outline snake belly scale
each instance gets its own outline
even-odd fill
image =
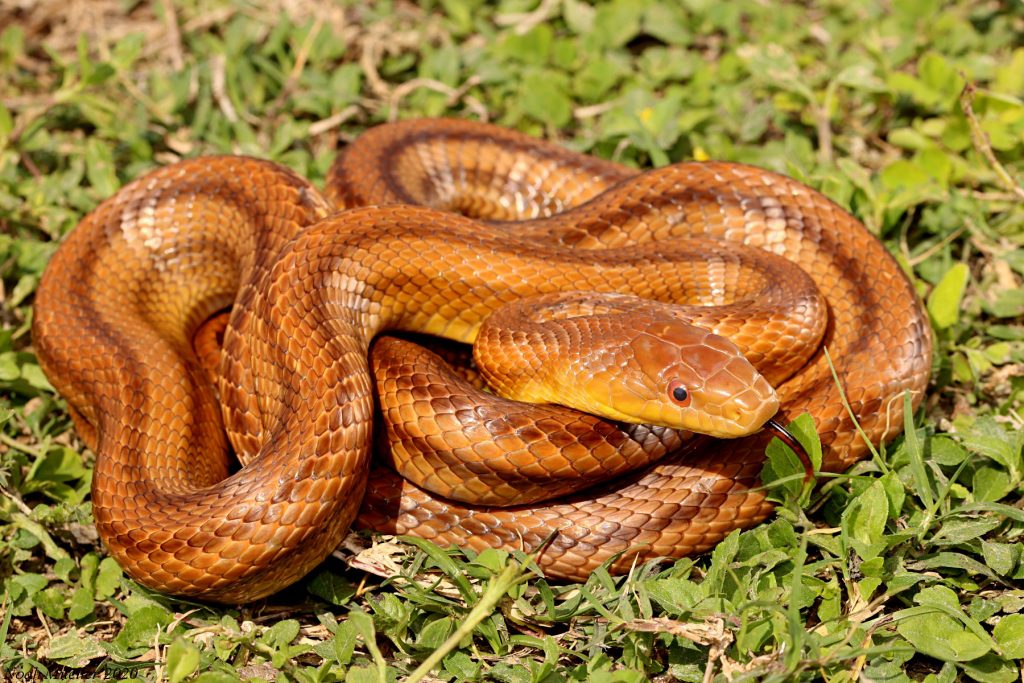
[[[640,557],[677,556],[708,548],[734,528],[762,520],[771,508],[756,489],[765,439],[759,436],[683,449],[640,471],[563,499],[502,507],[483,507],[439,498],[370,463],[375,401],[367,353],[375,334],[387,329],[412,330],[471,342],[489,312],[517,298],[571,289],[621,292],[664,299],[686,296],[676,263],[651,254],[674,251],[687,235],[762,248],[793,261],[813,279],[829,310],[823,336],[852,409],[869,439],[880,441],[896,433],[893,404],[907,390],[919,402],[929,375],[931,342],[928,325],[909,282],[878,241],[850,216],[820,195],[790,179],[747,166],[717,163],[683,164],[641,174],[491,126],[451,121],[416,121],[379,127],[359,138],[332,169],[326,198],[305,180],[270,162],[234,157],[197,158],[160,169],[126,186],[81,222],[53,256],[38,290],[33,335],[44,370],[67,400],[83,437],[97,454],[93,485],[93,510],[103,543],[134,579],[162,591],[224,602],[256,600],[300,578],[332,550],[352,523],[470,547],[534,548],[556,528],[560,531],[538,561],[551,575],[579,578],[605,559],[621,570]],[[826,469],[841,469],[865,454],[820,350],[778,387],[782,420],[809,410],[823,439]],[[214,391],[192,348],[192,336],[208,317],[228,306],[233,310],[224,341],[219,392]],[[231,474],[225,423],[243,468]],[[743,342],[752,350],[787,342],[752,338]],[[511,222],[483,223],[440,208]],[[334,206],[388,205],[334,213]]]

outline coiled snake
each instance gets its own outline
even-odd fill
[[[813,190],[782,176],[734,163],[685,163],[642,174],[493,126],[446,120],[423,120],[377,127],[350,145],[330,173],[326,198],[306,181],[274,163],[238,157],[197,158],[160,169],[129,184],[85,218],[61,245],[44,274],[35,304],[34,342],[45,372],[68,401],[80,433],[97,454],[92,497],[97,528],[108,550],[137,581],[162,591],[226,602],[256,599],[299,579],[327,555],[352,524],[470,547],[534,548],[558,528],[538,562],[552,575],[579,579],[608,558],[619,571],[640,557],[677,556],[711,547],[732,529],[762,520],[771,508],[757,488],[766,439],[759,435],[680,449],[681,437],[673,430],[625,426],[553,408],[481,408],[434,381],[434,357],[382,361],[380,403],[398,424],[387,429],[411,450],[426,442],[488,453],[495,444],[511,443],[513,463],[535,454],[547,457],[545,470],[574,473],[570,450],[595,460],[629,460],[638,447],[647,468],[633,474],[602,474],[612,480],[566,498],[515,505],[516,487],[475,483],[513,506],[495,507],[438,497],[370,461],[375,384],[366,360],[376,333],[390,329],[422,331],[471,342],[488,312],[519,297],[571,290],[594,290],[742,305],[730,292],[747,277],[729,254],[732,243],[783,255],[810,275],[829,311],[821,333],[850,404],[868,438],[877,442],[898,433],[898,398],[907,390],[920,401],[930,368],[931,332],[911,285],[881,244],[855,219]],[[840,471],[866,453],[819,348],[777,387],[783,421],[809,410],[825,446],[824,468]],[[800,341],[754,302],[752,321],[726,320],[754,356]],[[232,307],[216,392],[194,350],[193,337],[211,314]],[[708,251],[706,264],[668,259],[692,236]],[[242,468],[231,474],[226,423]],[[764,277],[763,291],[773,290],[782,276]]]

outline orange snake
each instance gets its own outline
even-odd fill
[[[678,450],[640,470],[562,499],[497,508],[439,499],[370,461],[375,396],[366,356],[374,335],[386,329],[420,330],[470,342],[489,311],[520,296],[589,288],[673,298],[677,265],[658,256],[690,236],[762,248],[795,262],[814,281],[829,309],[823,336],[850,404],[868,438],[877,442],[899,433],[899,397],[907,390],[920,402],[930,369],[931,331],[910,283],[880,243],[855,219],[816,192],[790,179],[752,167],[726,163],[684,163],[643,174],[493,126],[446,120],[422,120],[372,128],[350,145],[331,171],[326,198],[305,180],[270,162],[234,157],[195,159],[159,169],[126,186],[82,221],[55,253],[38,288],[33,331],[36,350],[48,376],[68,401],[77,427],[97,455],[92,496],[97,528],[108,550],[136,581],[165,592],[234,603],[263,597],[302,577],[335,547],[351,524],[473,548],[535,549],[557,528],[538,562],[550,575],[581,579],[603,560],[620,572],[639,559],[680,556],[711,547],[733,529],[757,523],[772,509],[757,488],[766,439],[760,435]],[[433,357],[401,362],[405,379],[378,379],[382,405],[419,398],[417,405],[389,411],[412,422],[396,429],[412,440],[457,442],[480,435],[479,424],[455,435],[454,429],[473,412],[528,451],[552,417],[536,418],[529,407],[489,414],[433,383]],[[841,471],[865,452],[820,350],[777,387],[783,421],[811,412],[824,445],[824,469]],[[681,446],[675,432],[623,426],[574,414],[553,431],[579,439],[574,445],[615,453],[631,438],[656,445],[657,455]],[[193,335],[212,314],[233,306],[225,336],[219,393],[224,413],[193,348]],[[711,256],[703,299],[721,299],[732,272],[728,258]],[[755,353],[792,342],[787,336],[741,344]],[[230,474],[226,423],[242,468]],[[333,206],[426,205],[359,208],[333,214]],[[437,208],[504,222],[483,223]],[[774,333],[770,320],[754,327]]]

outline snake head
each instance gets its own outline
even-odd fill
[[[602,368],[588,375],[580,388],[593,405],[591,410],[611,419],[680,429],[722,438],[736,438],[756,432],[779,410],[779,401],[773,388],[746,359],[736,345],[723,337],[681,320],[652,320],[633,330],[627,343],[604,346]]]

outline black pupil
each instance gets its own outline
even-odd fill
[[[673,398],[677,401],[681,402],[686,400],[688,395],[686,389],[683,387],[675,387],[672,391]]]

